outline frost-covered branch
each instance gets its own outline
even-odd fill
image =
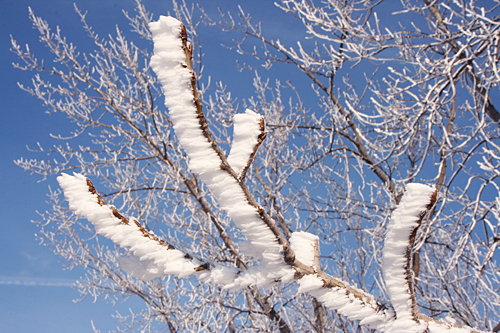
[[[363,160],[384,183],[395,199],[399,195],[395,185],[387,174],[373,158],[368,152],[365,141],[356,123],[353,118],[350,110],[341,104],[338,98],[330,87],[319,79],[317,73],[321,72],[320,76],[324,76],[322,68],[326,65],[324,61],[320,63],[312,60],[299,43],[299,46],[301,50],[300,55],[292,48],[287,49],[279,41],[270,41],[264,38],[259,28],[251,23],[250,16],[244,13],[240,6],[240,14],[242,28],[230,17],[223,16],[221,22],[213,21],[208,15],[204,15],[211,25],[218,25],[225,29],[236,31],[250,37],[263,42],[264,56],[258,54],[257,51],[249,52],[245,51],[242,46],[243,42],[239,42],[235,47],[238,51],[238,53],[251,55],[256,58],[267,62],[266,66],[270,67],[273,62],[282,62],[292,64],[304,73],[328,98],[328,104],[337,110],[343,116],[339,123],[347,123],[352,132],[338,131],[338,133],[354,144],[358,154]],[[331,60],[337,68],[343,64],[346,60],[341,56],[337,56],[338,52],[331,45],[327,51],[332,58]],[[348,44],[353,47],[351,51],[361,58],[365,57],[366,49],[364,45],[356,43]],[[288,7],[291,5],[296,7],[309,6],[304,3],[300,4],[294,1],[283,1],[286,7],[280,7],[286,11],[295,12]],[[347,4],[341,3],[337,5],[343,9]],[[343,40],[333,39],[342,45]],[[273,54],[271,50],[276,51],[281,57]],[[300,15],[305,13],[301,10],[296,10]],[[334,72],[330,73],[332,81]],[[307,29],[312,29],[311,24]],[[305,16],[311,20],[311,16]],[[316,50],[316,54],[322,51]],[[315,15],[320,14],[315,11]]]
[[[419,318],[419,311],[416,301],[416,297],[413,285],[413,279],[410,262],[412,249],[415,239],[417,229],[421,223],[427,210],[431,208],[435,202],[436,189],[420,184],[408,184],[404,195],[398,207],[393,213],[389,223],[384,248],[384,266],[383,264],[385,282],[392,305],[393,304],[396,315],[396,321],[391,329],[395,332],[399,331],[416,332],[422,332],[426,330],[426,325],[420,323]],[[434,195],[433,199],[430,198]]]
[[[228,157],[227,161],[232,168],[238,175],[239,181],[244,179],[247,171],[250,166],[259,147],[265,138],[267,134],[265,131],[265,122],[263,117],[251,110],[247,109],[244,114],[238,114],[234,116],[233,140],[230,153]]]
[[[194,105],[192,86],[193,75],[186,64],[183,41],[181,34],[181,23],[174,18],[162,16],[159,21],[150,24],[154,43],[154,54],[151,60],[151,66],[155,71],[162,85],[165,98],[165,104],[169,110],[170,118],[180,143],[190,158],[189,165],[191,171],[199,175],[200,179],[207,184],[216,197],[219,204],[247,238],[251,247],[261,254],[264,262],[268,268],[268,276],[264,284],[270,283],[277,279],[291,280],[293,273],[285,264],[282,253],[287,242],[281,235],[272,221],[267,221],[263,218],[265,214],[252,199],[249,192],[242,183],[238,183],[238,176],[228,163],[224,155],[211,136],[204,116],[201,110]]]
[[[167,274],[171,274],[182,277],[187,276],[196,271],[204,270],[208,264],[176,249],[152,232],[147,230],[136,220],[131,222],[118,212],[116,208],[108,206],[97,192],[90,180],[80,174],[70,175],[62,174],[57,179],[69,203],[69,207],[79,216],[83,217],[93,224],[97,233],[111,240],[116,244],[124,248],[130,247],[130,252],[142,262],[146,271],[141,272],[136,269],[132,270],[134,276],[147,280]]]

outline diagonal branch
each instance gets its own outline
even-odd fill
[[[259,253],[263,253],[263,260],[268,265],[270,274],[268,283],[275,280],[272,272],[285,270],[289,271],[289,279],[293,278],[293,272],[286,266],[284,262],[293,262],[294,256],[285,237],[281,233],[276,224],[259,205],[244,182],[240,182],[237,173],[231,168],[224,154],[212,137],[208,128],[208,124],[198,103],[193,103],[193,73],[189,70],[187,65],[180,66],[186,58],[185,52],[190,50],[181,34],[180,22],[172,18],[161,17],[160,21],[151,23],[155,50],[151,62],[151,66],[156,73],[163,87],[165,98],[165,104],[168,108],[175,132],[183,148],[190,158],[189,166],[212,191],[221,207],[243,232],[250,243]],[[186,89],[187,85],[191,85],[191,89]]]
[[[118,212],[116,208],[108,206],[97,192],[91,181],[78,173],[73,176],[62,174],[57,179],[69,203],[70,208],[78,215],[87,218],[94,226],[98,234],[110,239],[116,244],[124,248],[129,247],[134,256],[149,264],[148,268],[138,274],[141,278],[149,279],[167,274],[174,274],[178,276],[183,276],[210,268],[213,264],[208,261],[196,258],[189,254],[179,250],[143,227],[138,221],[131,222]]]

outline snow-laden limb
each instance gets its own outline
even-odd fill
[[[364,314],[380,316],[379,322],[388,321],[391,317],[391,311],[380,311],[384,307],[370,295],[349,286],[345,282],[335,279],[320,271],[319,264],[314,265],[315,259],[311,260],[302,255],[301,250],[297,257],[292,250],[283,249],[286,240],[280,244],[275,233],[268,224],[263,223],[261,210],[254,205],[249,204],[249,199],[242,189],[244,184],[239,181],[238,175],[217,148],[210,136],[203,114],[193,102],[194,93],[189,83],[192,75],[187,64],[175,62],[180,59],[184,60],[181,36],[181,23],[175,19],[161,16],[158,22],[151,23],[154,45],[154,55],[151,61],[151,66],[158,76],[164,90],[165,100],[177,137],[190,158],[190,168],[211,189],[219,203],[246,237],[252,248],[252,252],[261,254],[261,264],[250,268],[236,279],[234,284],[227,287],[235,289],[248,283],[249,278],[259,277],[257,285],[262,286],[272,284],[276,281],[287,282],[295,278],[299,279],[312,274],[317,275],[322,282],[322,291],[338,300],[338,294],[345,296],[347,302],[335,308],[342,308],[344,312],[351,308],[356,307],[351,314],[354,318],[364,319]],[[253,113],[247,113],[246,117],[235,121],[240,124],[251,123],[256,135],[263,132],[261,120]],[[235,150],[247,154],[255,149],[255,140],[244,149],[236,146]],[[332,299],[321,297],[331,307],[339,305]],[[305,252],[314,251],[314,235]],[[233,161],[243,161],[247,163],[249,158],[245,157],[234,157]],[[293,254],[293,258],[285,263],[284,253]],[[300,241],[304,241],[311,236],[297,235]],[[185,79],[171,81],[170,78],[177,76]],[[237,136],[243,129],[234,129]],[[305,259],[310,265],[301,262],[300,259]],[[183,87],[184,91],[179,91],[178,86]],[[237,138],[235,142],[242,140]]]
[[[419,333],[425,331],[427,327],[426,323],[421,323],[418,318],[418,309],[416,305],[415,294],[413,288],[413,280],[410,270],[410,256],[416,230],[419,226],[423,217],[428,209],[432,206],[433,196],[436,190],[432,187],[421,184],[408,184],[404,195],[400,203],[394,212],[387,228],[383,257],[383,269],[386,287],[392,304],[396,313],[397,318],[391,329],[395,332],[402,331]]]
[[[302,293],[306,292],[313,296],[325,306],[345,316],[351,320],[360,320],[360,324],[369,326],[372,328],[384,331],[390,327],[394,321],[395,315],[393,310],[390,306],[384,307],[381,303],[377,302],[373,296],[365,293],[364,297],[358,294],[363,292],[355,289],[343,282],[343,287],[325,287],[325,280],[317,274],[306,275],[298,280],[299,286],[298,292]]]
[[[478,330],[468,327],[456,327],[448,323],[440,322],[421,314],[417,306],[413,283],[412,273],[410,269],[411,251],[415,240],[416,232],[427,212],[434,204],[436,199],[436,191],[433,187],[421,184],[412,183],[407,185],[406,191],[400,203],[394,212],[388,225],[383,255],[383,272],[388,294],[396,316],[394,321],[384,331],[389,332],[413,332],[417,333],[424,332],[434,333],[449,332],[463,333],[468,332],[479,332]]]
[[[366,325],[371,328],[381,332],[416,332],[414,321],[411,326],[404,326],[398,319],[393,307],[389,304],[385,304],[376,300],[373,296],[354,287],[350,286],[345,282],[325,276],[322,271],[317,274],[309,274],[304,276],[298,280],[299,286],[298,293],[307,293],[314,297],[326,307],[339,313],[351,320],[359,320],[360,325]],[[421,324],[416,324],[418,328],[425,327],[422,332],[435,333],[484,333],[484,332],[465,326],[455,326],[451,324],[438,321],[432,318],[420,314],[419,319]],[[332,280],[335,280],[337,286],[330,285]]]
[[[319,237],[315,235],[303,231],[301,232],[293,232],[290,240],[290,244],[292,249],[295,253],[297,260],[308,266],[312,266],[315,270],[319,270]]]
[[[159,276],[172,275],[179,277],[184,277],[194,274],[202,281],[219,284],[226,289],[235,290],[254,285],[261,287],[267,280],[259,266],[243,271],[234,267],[226,266],[206,260],[202,260],[182,251],[176,249],[150,231],[145,230],[137,221],[131,222],[123,216],[114,208],[107,205],[96,191],[91,181],[81,174],[68,175],[63,173],[57,179],[69,204],[69,208],[79,216],[85,218],[93,224],[97,233],[109,239],[122,248],[129,248],[132,256],[119,258],[122,269],[128,273],[144,280],[149,280]]]
[[[130,252],[142,261],[151,261],[152,265],[146,270],[137,268],[139,276],[149,279],[167,274],[173,274],[180,277],[190,275],[197,267],[204,266],[202,262],[194,258],[190,258],[183,252],[175,249],[157,237],[151,232],[146,230],[137,223],[131,223],[114,209],[106,205],[102,199],[95,191],[94,187],[86,177],[80,174],[69,175],[63,173],[57,179],[69,204],[69,208],[79,216],[85,218],[93,224],[97,233],[111,240],[116,244],[124,248],[130,247]]]
[[[84,176],[80,174],[69,175],[63,173],[57,179],[69,204],[69,208],[79,216],[85,218],[93,224],[97,233],[109,239],[122,248],[128,248],[133,256],[120,258],[123,269],[132,275],[145,280],[167,275],[174,275],[178,277],[185,277],[196,273],[201,280],[208,280],[223,285],[233,283],[240,273],[238,269],[215,264],[208,261],[196,258],[182,251],[176,249],[157,236],[152,231],[148,231],[136,221],[131,222],[120,214],[116,209],[106,205],[102,198],[97,193],[91,182]],[[252,277],[247,277],[246,281],[252,283]]]
[[[264,118],[255,112],[249,109],[248,109],[242,114],[237,114],[234,116],[233,139],[230,152],[227,161],[234,171],[238,174],[238,178],[240,179],[244,178],[246,172],[249,167],[258,148],[266,136]]]
[[[150,28],[153,35],[154,51],[150,65],[157,75],[163,89],[165,101],[173,127],[181,145],[186,152],[190,159],[189,166],[210,189],[214,194],[219,204],[244,234],[257,253],[262,253],[263,263],[263,275],[267,284],[271,284],[276,280],[289,281],[293,278],[294,270],[284,263],[283,245],[279,243],[276,235],[260,216],[261,212],[259,208],[250,204],[248,198],[242,188],[234,171],[227,162],[208,130],[208,125],[201,109],[195,103],[195,95],[192,84],[194,78],[186,59],[190,60],[184,51],[187,47],[183,42],[181,35],[182,29],[182,23],[175,18],[162,16],[157,22],[150,23]]]

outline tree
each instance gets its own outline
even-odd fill
[[[77,126],[68,144],[43,151],[59,157],[50,161],[18,159],[19,166],[48,177],[76,169],[80,174],[58,176],[70,208],[63,202],[61,190],[51,192],[52,209],[42,216],[40,238],[73,266],[85,265],[88,274],[77,284],[81,294],[114,299],[136,295],[145,301],[145,311],[121,318],[125,329],[184,331],[409,331],[421,332],[498,330],[499,278],[496,249],[499,239],[499,116],[494,102],[498,87],[499,7],[487,2],[484,9],[472,1],[404,1],[396,8],[388,1],[311,1],[283,0],[276,5],[302,23],[310,38],[290,47],[268,38],[241,8],[237,21],[228,13],[215,20],[199,8],[204,23],[241,36],[231,47],[250,58],[247,68],[283,66],[302,72],[312,91],[303,82],[271,85],[257,74],[255,80],[256,95],[242,105],[250,110],[243,113],[223,84],[212,92],[201,81],[201,53],[193,11],[174,2],[175,16],[186,24],[185,32],[176,19],[164,17],[155,23],[139,1],[136,16],[129,18],[135,32],[154,43],[155,51],[140,49],[119,31],[104,41],[87,25],[84,14],[76,9],[97,50],[82,55],[57,31],[52,34],[46,22],[31,13],[31,19],[54,56],[55,67],[47,66],[13,40],[13,51],[21,58],[20,69],[40,71],[27,91],[41,99],[51,111],[65,113]],[[161,106],[163,92],[167,108]],[[389,9],[395,16],[382,14]]]

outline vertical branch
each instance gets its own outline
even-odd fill
[[[233,170],[237,173],[239,182],[244,180],[246,173],[252,162],[259,147],[267,136],[267,132],[265,132],[265,122],[263,117],[251,110],[247,109],[244,114],[237,114],[234,116],[233,139],[229,156],[227,161]]]
[[[411,269],[412,257],[411,255],[413,247],[415,243],[417,233],[420,226],[427,212],[433,208],[436,201],[438,190],[435,190],[432,195],[430,199],[430,203],[426,206],[426,210],[421,213],[416,225],[413,230],[409,238],[408,244],[407,251],[405,255],[407,260],[406,265],[406,279],[408,284],[408,288],[410,293],[412,305],[412,310],[414,317],[418,316],[419,312],[416,300],[416,296],[414,288],[415,281]]]
[[[315,323],[317,333],[321,333],[325,332],[326,319],[326,315],[325,310],[322,305],[317,299],[313,297],[312,301],[313,303],[313,307],[315,315]]]
[[[242,181],[243,181],[246,175],[247,171],[250,167],[252,162],[254,159],[258,149],[266,137],[267,136],[267,132],[265,132],[265,122],[263,116],[260,121],[259,127],[260,133],[257,138],[257,140],[248,159],[246,163],[241,171],[238,176],[241,182]]]
[[[416,302],[411,267],[411,251],[414,244],[417,231],[428,210],[434,205],[436,198],[436,191],[431,187],[419,184],[407,184],[407,190],[399,205],[393,214],[388,226],[383,255],[383,271],[387,289],[390,299],[396,313],[396,319],[393,325],[393,330],[396,328],[402,331],[406,330],[409,332],[422,332],[426,329],[427,325],[420,322],[420,313]]]

